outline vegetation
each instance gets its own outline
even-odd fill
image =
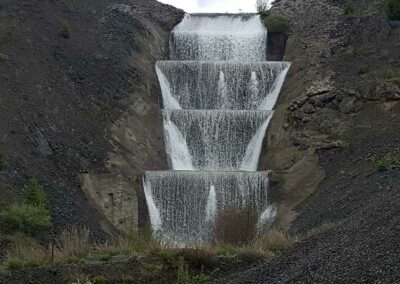
[[[387,16],[390,20],[396,21],[400,20],[400,0],[385,0],[385,12]]]
[[[22,202],[12,204],[8,210],[0,213],[0,224],[3,229],[7,231],[13,231],[22,232],[29,235],[37,235],[49,229],[51,225],[50,206],[47,196],[42,187],[38,182],[36,178],[33,178],[24,192],[24,198]]]
[[[287,35],[289,35],[291,31],[288,18],[282,15],[280,15],[270,9],[269,8],[269,1],[267,0],[257,0],[256,4],[256,8],[262,19],[266,27],[269,32],[278,32],[283,33]]]
[[[8,55],[0,51],[0,60],[7,60],[8,59]]]
[[[35,177],[31,179],[29,184],[26,188],[24,192],[24,200],[26,204],[32,205],[38,207],[42,207],[46,209],[50,209],[50,204],[42,185],[41,186],[36,177]]]
[[[376,167],[379,172],[385,172],[390,170],[391,169],[392,169],[394,162],[392,157],[390,156],[392,155],[386,155],[386,156],[380,159],[376,162]]]
[[[59,33],[60,36],[66,39],[70,39],[71,37],[70,27],[68,22],[65,20],[63,20],[61,24],[61,27]]]
[[[4,40],[9,36],[11,35],[11,29],[4,25],[0,23],[0,42]]]
[[[343,12],[344,16],[349,19],[365,16],[371,15],[379,12],[383,10],[383,5],[380,3],[367,3],[357,4],[351,3],[347,3],[344,5]]]
[[[284,35],[289,35],[291,31],[288,18],[282,15],[277,14],[276,12],[271,12],[273,11],[269,10],[261,13],[260,14],[266,27],[269,32],[278,32],[286,34]]]
[[[0,153],[0,170],[2,170],[6,165],[6,158],[4,154]]]
[[[11,207],[7,211],[0,214],[0,222],[3,228],[7,230],[23,232],[29,235],[36,235],[42,232],[47,230],[51,225],[51,219],[48,210],[42,207],[38,207],[33,205],[21,203],[16,203],[11,205]]]

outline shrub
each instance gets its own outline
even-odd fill
[[[24,192],[24,202],[27,204],[39,207],[42,207],[48,210],[50,209],[50,203],[47,197],[47,195],[43,189],[43,187],[38,181],[35,177],[31,179],[29,184],[26,188]]]
[[[377,170],[380,172],[385,172],[391,169],[393,164],[393,160],[390,155],[388,155],[383,158],[377,161],[376,166]]]
[[[269,6],[269,1],[267,0],[257,0],[256,3],[256,8],[258,13],[263,13],[268,10]]]
[[[347,3],[344,7],[343,14],[344,12],[345,17],[349,18],[353,16],[355,13],[355,9],[353,5],[349,3]]]
[[[48,210],[42,207],[38,207],[34,205],[19,203],[13,203],[7,212],[0,213],[0,222],[4,228],[14,231],[18,231],[23,232],[29,235],[35,235],[43,232],[49,229],[51,225],[51,218]]]
[[[269,11],[268,12],[264,12],[264,14],[262,15],[264,19],[264,23],[269,33],[270,32],[278,32],[283,33],[289,36],[290,30],[291,32],[288,18],[284,16],[273,13]]]
[[[385,0],[385,10],[387,17],[391,20],[395,21],[400,20],[400,0]]]
[[[256,246],[262,250],[266,251],[270,251],[274,253],[279,253],[286,250],[294,244],[299,241],[299,238],[295,236],[292,236],[285,232],[278,230],[272,230],[263,236],[261,236],[257,239]]]
[[[71,37],[70,27],[68,22],[65,19],[63,22],[62,20],[61,27],[59,33],[60,36],[66,39],[70,39]]]
[[[215,243],[226,244],[240,245],[247,244],[255,238],[257,230],[258,217],[256,213],[253,209],[249,207],[242,209],[227,209],[218,213],[215,223],[214,229]]]
[[[365,74],[367,73],[369,68],[368,65],[364,65],[360,66],[360,67],[358,71],[358,74],[361,75]]]
[[[2,170],[6,165],[6,159],[5,155],[0,153],[0,170]]]
[[[9,36],[11,35],[11,32],[10,28],[9,28],[5,26],[0,23],[0,42],[4,40]]]
[[[2,52],[0,52],[0,60],[7,60],[9,58],[8,55]]]
[[[54,253],[56,258],[60,260],[64,259],[79,258],[84,256],[93,250],[89,240],[89,231],[87,228],[83,228],[75,226],[71,227],[63,230],[55,241],[55,245],[56,249]]]

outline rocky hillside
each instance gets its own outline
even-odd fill
[[[81,224],[89,227],[96,237],[100,238],[104,229],[108,232],[131,229],[138,226],[139,201],[142,197],[139,176],[144,169],[163,169],[166,165],[162,136],[159,106],[159,91],[153,63],[168,56],[168,33],[182,18],[184,12],[152,0],[130,0],[114,2],[110,0],[61,1],[17,0],[0,0],[0,190],[1,210],[18,199],[24,186],[31,177],[37,177],[47,193],[52,205],[52,216],[55,229],[71,224]]]
[[[273,9],[278,13],[286,15],[290,20],[293,34],[289,37],[285,59],[293,63],[265,144],[266,148],[260,166],[264,169],[274,169],[274,184],[270,191],[271,200],[278,204],[279,212],[276,226],[288,229],[292,234],[300,236],[308,231],[328,224],[332,229],[301,242],[271,262],[256,266],[245,273],[225,279],[220,283],[395,283],[400,279],[399,269],[400,187],[400,134],[400,26],[398,22],[389,21],[383,11],[383,1],[340,1],[318,0],[304,1],[280,0]]]

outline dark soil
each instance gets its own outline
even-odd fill
[[[82,191],[81,175],[90,172],[104,172],[108,152],[116,148],[110,141],[109,130],[125,110],[140,98],[133,96],[138,94],[148,80],[147,75],[140,71],[141,66],[132,59],[137,55],[147,51],[148,47],[143,44],[143,40],[153,41],[152,29],[166,33],[182,18],[182,11],[153,0],[134,0],[118,1],[119,6],[110,0],[60,1],[22,0],[1,0],[0,12],[0,154],[5,155],[6,165],[0,171],[0,211],[11,202],[17,200],[24,186],[35,175],[44,186],[52,205],[52,214],[55,232],[69,224],[79,224],[90,228],[94,239],[104,239],[103,228],[107,226],[103,216],[97,210]],[[147,97],[154,105],[158,105],[158,83],[154,80],[148,87]],[[167,56],[168,49],[164,48],[164,54],[153,54],[160,58]],[[69,36],[60,31],[67,28]],[[159,160],[153,168],[159,168]],[[165,45],[167,40],[156,44]],[[147,123],[138,121],[143,127]]]

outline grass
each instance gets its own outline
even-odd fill
[[[302,236],[295,236],[280,230],[272,230],[260,236],[255,236],[251,242],[242,243],[238,245],[225,243],[221,244],[216,243],[201,247],[189,249],[173,249],[162,246],[152,238],[149,231],[137,232],[116,238],[108,243],[98,245],[89,243],[89,230],[85,228],[71,227],[64,230],[54,241],[53,246],[40,244],[34,239],[25,235],[18,233],[11,238],[14,243],[7,253],[6,266],[10,269],[18,269],[32,267],[48,267],[54,265],[70,264],[81,265],[101,261],[110,261],[114,256],[121,260],[128,260],[133,256],[138,256],[140,261],[140,268],[138,278],[122,275],[120,283],[162,283],[174,281],[174,283],[189,284],[205,283],[211,280],[219,268],[220,258],[235,258],[250,264],[260,260],[271,259],[274,255],[282,253],[301,240],[329,230],[336,225],[330,223],[325,223]],[[104,275],[85,277],[74,275],[72,281],[76,283],[76,279],[85,279],[94,283],[107,283]]]

